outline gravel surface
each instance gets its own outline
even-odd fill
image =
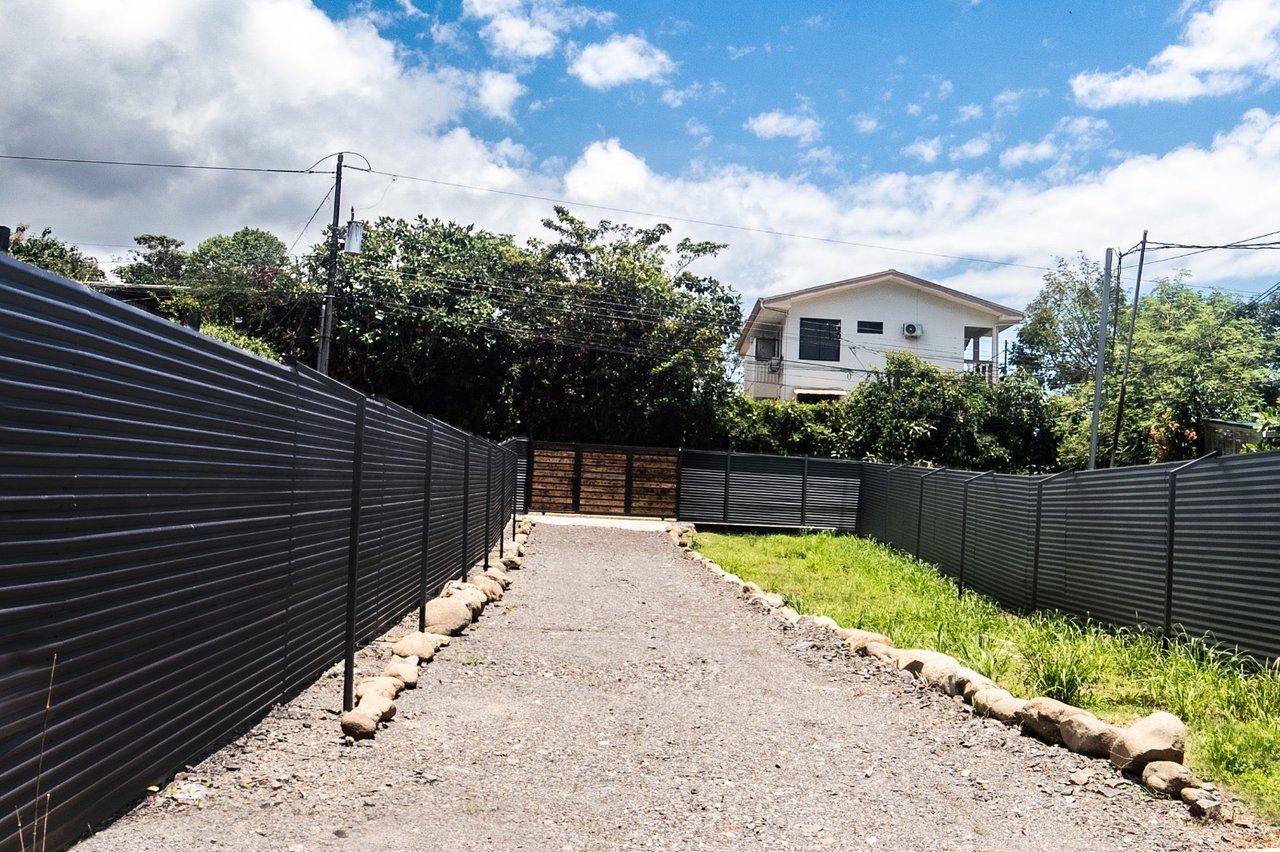
[[[153,849],[528,849],[532,850],[739,849],[1219,849],[1261,844],[1258,830],[1192,821],[1182,804],[1152,798],[1102,763],[1027,739],[998,723],[975,719],[957,702],[919,688],[872,659],[850,656],[833,635],[813,627],[791,627],[752,608],[727,585],[678,555],[665,535],[656,531],[540,524],[507,596],[423,669],[420,687],[399,696],[397,717],[371,742],[346,746],[337,727],[342,678],[331,673],[244,735],[77,847],[78,852]],[[362,669],[377,675],[390,647],[379,642],[361,652]],[[411,617],[392,636],[414,628]]]

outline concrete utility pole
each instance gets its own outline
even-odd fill
[[[1110,292],[1113,257],[1113,249],[1107,248],[1105,255],[1104,272],[1101,287],[1101,301],[1095,376],[1094,395],[1090,435],[1090,447],[1088,469],[1096,469],[1098,442],[1098,437],[1107,336],[1107,328],[1110,300]]]
[[[317,365],[317,372],[328,375],[338,264],[338,232],[341,197],[341,188],[343,164],[343,154],[338,152],[335,170],[335,186],[332,224],[330,238],[329,266],[325,300],[324,299]]]

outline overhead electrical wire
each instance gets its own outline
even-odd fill
[[[212,165],[110,160],[22,155],[0,154],[0,159],[6,160],[61,163],[70,164],[118,166],[203,171],[282,174],[317,174],[313,167],[309,169],[292,169]]]

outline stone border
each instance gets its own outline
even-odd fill
[[[488,603],[501,600],[512,579],[508,573],[523,566],[524,546],[536,524],[526,517],[517,521],[515,536],[490,552],[488,569],[482,561],[471,567],[465,581],[450,580],[445,583],[439,595],[425,604],[425,630],[412,632],[395,641],[391,649],[393,655],[380,676],[363,678],[354,687],[356,706],[339,717],[340,727],[349,745],[358,740],[374,738],[379,727],[384,727],[396,716],[395,700],[402,690],[417,687],[420,666],[430,661],[437,652],[476,620]],[[378,641],[390,642],[389,634]]]
[[[673,523],[667,527],[668,538],[685,556],[727,584],[736,586],[749,603],[792,625],[807,624],[832,631],[856,654],[873,657],[911,675],[947,696],[963,698],[976,715],[992,718],[1021,729],[1021,733],[1088,757],[1107,759],[1119,770],[1141,777],[1142,784],[1157,793],[1182,800],[1194,817],[1209,820],[1233,821],[1233,808],[1212,783],[1202,783],[1183,763],[1187,732],[1184,723],[1175,715],[1158,710],[1125,729],[1105,722],[1089,712],[1048,697],[1020,699],[947,654],[925,649],[900,649],[885,635],[840,625],[831,617],[802,615],[787,605],[782,595],[763,591],[756,583],[743,580],[692,549],[693,524]]]

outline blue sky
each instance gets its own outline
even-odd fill
[[[1165,242],[1224,243],[1280,229],[1280,0],[1041,3],[992,0],[880,3],[576,3],[551,0],[320,0],[183,0],[109,5],[90,0],[11,0],[0,42],[16,84],[0,92],[0,154],[302,168],[336,150],[358,151],[377,169],[403,178],[348,172],[344,198],[363,217],[429,215],[530,238],[556,198],[582,216],[641,224],[670,220],[679,235],[728,242],[731,247],[704,266],[750,298],[893,267],[1021,308],[1056,257],[1131,247],[1145,230]],[[328,189],[328,177],[168,172],[0,161],[0,220],[45,225],[105,259],[123,258],[136,233],[168,232],[193,242],[249,224],[303,247],[320,232],[308,218]],[[1154,274],[1187,267],[1195,284],[1255,291],[1280,280],[1280,252],[1217,250],[1154,266]]]

